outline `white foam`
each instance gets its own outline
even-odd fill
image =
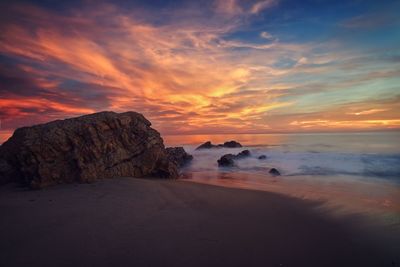
[[[194,156],[194,160],[187,170],[190,171],[230,171],[227,169],[218,168],[217,161],[222,155],[230,153],[236,154],[245,149],[249,149],[252,155],[251,157],[235,161],[239,170],[248,172],[263,173],[267,173],[270,168],[277,168],[284,176],[307,175],[331,175],[342,174],[360,176],[365,176],[400,180],[400,154],[386,154],[344,153],[328,151],[324,149],[322,145],[317,149],[302,151],[295,148],[291,145],[284,145],[271,147],[261,146],[247,147],[230,149],[226,148],[195,150],[193,146],[186,146],[185,149]],[[261,155],[266,155],[268,159],[262,160],[257,158]]]

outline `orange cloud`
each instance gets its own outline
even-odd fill
[[[385,111],[388,109],[368,109],[370,110],[366,110],[353,113],[349,113],[351,114],[359,116],[360,115],[366,115],[373,114]]]
[[[400,119],[387,120],[381,119],[383,120],[355,120],[347,121],[337,120],[333,121],[329,120],[322,120],[300,121],[294,121],[289,124],[295,126],[299,126],[302,128],[309,128],[322,129],[326,127],[336,129],[349,129],[347,128],[355,129],[368,129],[372,128],[373,129],[377,127],[381,127],[396,128],[400,126]]]
[[[183,22],[178,20],[160,25],[146,21],[148,14],[130,13],[111,5],[99,5],[97,9],[71,10],[68,14],[60,15],[32,6],[12,6],[7,10],[23,20],[17,21],[1,18],[0,54],[13,59],[18,63],[0,68],[1,77],[0,106],[0,116],[7,131],[25,125],[102,110],[113,110],[117,111],[134,110],[144,113],[162,133],[206,133],[286,131],[309,129],[382,129],[398,127],[399,112],[394,103],[381,103],[373,105],[367,101],[363,104],[357,104],[353,101],[347,106],[326,107],[319,103],[320,111],[308,110],[301,105],[303,96],[327,92],[345,90],[361,83],[398,77],[398,70],[376,64],[377,69],[358,69],[350,73],[348,68],[359,61],[360,56],[337,50],[335,43],[323,44],[301,44],[281,42],[266,32],[261,32],[262,42],[250,42],[225,37],[244,25],[240,16],[251,16],[275,5],[278,1],[255,1],[246,6],[237,1],[215,1],[215,13],[205,20],[194,17]],[[348,72],[348,78],[335,80],[335,78]],[[326,81],[318,81],[319,77],[327,77]],[[284,65],[285,61],[293,62],[288,66]],[[221,17],[221,12],[230,15]]]
[[[70,114],[78,114],[93,113],[94,110],[86,108],[80,107],[70,106],[45,99],[25,99],[22,101],[19,99],[14,99],[11,98],[7,99],[0,99],[0,109],[7,109],[9,115],[16,115],[21,116],[26,114],[19,112],[13,112],[14,110],[18,111],[24,108],[31,109],[35,108],[39,111],[50,108],[52,109]]]

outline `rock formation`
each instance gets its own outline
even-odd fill
[[[225,144],[221,144],[215,145],[213,144],[209,141],[207,141],[195,149],[198,150],[203,149],[220,148],[224,147],[227,148],[239,148],[243,146],[238,142],[234,141],[230,141],[223,143]]]
[[[267,158],[266,155],[261,155],[257,158],[260,160],[263,160]]]
[[[134,112],[119,113],[109,112],[101,112],[75,118],[55,121],[30,127],[25,127],[17,129],[11,138],[0,147],[0,183],[5,183],[11,181],[21,182],[33,188],[38,188],[59,183],[84,182],[92,182],[99,179],[126,176],[136,177],[151,176],[174,178],[178,176],[178,167],[181,161],[181,156],[173,160],[171,155],[183,155],[181,150],[169,150],[174,152],[167,152],[159,133],[150,127],[151,123],[141,114]],[[185,154],[182,158],[188,158]]]
[[[179,167],[182,167],[190,162],[193,158],[193,156],[187,153],[186,152],[183,147],[169,147],[171,148],[166,148],[166,150],[167,154],[171,161],[175,162]]]
[[[233,160],[237,160],[245,158],[251,156],[251,154],[249,150],[243,150],[243,151],[239,153],[236,155],[230,154],[226,154],[222,156],[218,161],[217,159],[218,166],[223,167],[232,167],[236,166],[235,161]]]

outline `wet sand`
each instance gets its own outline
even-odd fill
[[[365,228],[357,226],[358,218],[335,218],[317,210],[321,203],[296,199],[273,193],[213,186],[182,181],[122,178],[101,181],[94,184],[62,185],[38,191],[29,191],[10,185],[0,187],[0,266],[399,266],[399,257],[393,253],[400,246],[391,242],[381,243],[365,233]]]
[[[398,183],[383,179],[368,179],[364,177],[348,176],[344,175],[340,176],[319,176],[315,175],[309,176],[283,176],[275,177],[267,174],[265,175],[238,171],[230,172],[203,171],[201,172],[185,172],[184,176],[186,180],[193,182],[220,186],[278,193],[305,200],[313,200],[323,202],[322,208],[338,214],[338,215],[360,213],[374,217],[375,220],[378,215],[383,223],[399,227],[398,228],[400,234],[400,187]]]

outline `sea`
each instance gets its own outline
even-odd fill
[[[400,228],[400,132],[395,130],[390,132],[331,133],[267,134],[179,135],[163,136],[166,146],[183,146],[187,152],[194,156],[193,161],[182,170],[182,177],[185,181],[240,188],[250,190],[260,190],[283,194],[293,197],[319,202],[321,207],[342,214],[367,214],[374,217],[376,215],[386,223]],[[223,155],[229,153],[234,154],[246,149],[250,150],[251,156],[236,161],[236,167],[230,168],[224,168],[218,167],[217,160]],[[232,140],[242,143],[243,148],[221,148],[196,150],[197,146],[207,141],[217,144]],[[271,168],[276,168],[282,175],[274,177],[268,173]],[[261,160],[257,158],[264,154],[267,159]]]

